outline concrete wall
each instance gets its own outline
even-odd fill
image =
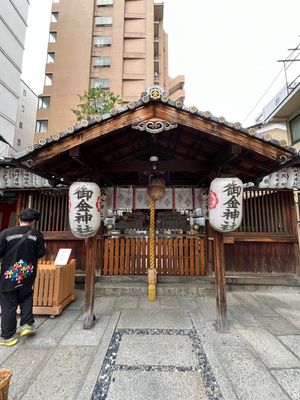
[[[0,133],[10,144],[14,144],[14,136],[19,96],[20,88],[20,79],[26,29],[26,23],[29,5],[28,0],[2,0],[0,3]],[[0,142],[0,156],[8,155],[13,151]]]

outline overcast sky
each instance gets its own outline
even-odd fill
[[[165,0],[165,29],[169,35],[169,73],[173,77],[180,73],[185,75],[186,104],[190,106],[195,105],[202,111],[210,110],[215,116],[224,116],[229,122],[241,121],[245,126],[251,124],[264,105],[274,96],[285,83],[283,72],[246,121],[246,117],[265,92],[283,66],[277,60],[286,58],[289,54],[288,49],[296,47],[300,42],[300,0],[211,0],[207,1],[195,0]],[[50,13],[52,0],[31,0],[23,68],[23,79],[39,95],[42,91],[48,37]],[[288,72],[289,81],[300,74],[300,62],[295,62]]]

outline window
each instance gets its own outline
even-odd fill
[[[51,86],[53,82],[53,74],[46,74],[45,77],[45,86]]]
[[[55,43],[57,38],[57,32],[50,32],[49,37],[49,42],[51,43]]]
[[[20,146],[21,144],[21,140],[19,139],[17,139],[17,146]]]
[[[48,52],[47,57],[47,63],[54,63],[55,57],[55,53],[53,52]]]
[[[21,112],[24,112],[25,110],[25,109],[24,105],[21,105]]]
[[[91,87],[96,88],[101,87],[103,89],[108,89],[110,88],[110,84],[109,79],[105,79],[93,78],[91,80]]]
[[[48,120],[37,120],[36,123],[36,132],[39,133],[46,133],[48,130]]]
[[[297,117],[290,121],[290,129],[292,145],[293,144],[297,142],[300,141],[300,113]]]
[[[54,23],[58,22],[59,14],[58,12],[52,12],[51,15],[51,22]]]
[[[95,21],[96,26],[112,26],[112,17],[97,17],[96,16]]]
[[[113,6],[113,0],[96,0],[96,3],[98,7],[103,6]]]
[[[22,129],[23,127],[23,123],[21,122],[19,122],[19,128]]]
[[[94,43],[95,47],[104,47],[111,46],[112,42],[112,36],[99,36],[94,38]]]
[[[27,92],[25,91],[27,90],[23,89],[23,96],[27,97],[26,96]]]
[[[103,56],[99,57],[93,57],[93,66],[96,68],[100,67],[101,68],[106,67],[110,67],[111,65],[111,57]]]
[[[42,96],[44,97],[39,97],[38,104],[38,109],[46,109],[50,107],[50,96]]]

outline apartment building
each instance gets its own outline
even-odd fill
[[[38,97],[26,83],[22,79],[20,82],[20,91],[18,108],[16,120],[16,124],[14,138],[13,146],[18,152],[25,150],[28,144],[32,144],[34,140],[34,136],[36,120],[36,112],[38,104]]]
[[[169,91],[172,99],[176,100],[184,98],[184,77],[180,76],[171,81],[168,74],[168,38],[163,28],[163,4],[154,4],[153,0],[53,0],[49,37],[44,90],[39,102],[37,116],[35,140],[64,130],[75,122],[75,116],[71,110],[77,106],[79,102],[78,95],[92,87],[100,86],[120,96],[125,103],[137,99],[147,86],[154,84],[161,85]]]
[[[11,145],[13,145],[19,99],[20,95],[20,80],[26,30],[27,24],[26,25],[29,5],[29,0],[1,0],[0,3],[0,135]],[[13,153],[13,150],[7,145],[0,141],[0,156],[2,157]]]

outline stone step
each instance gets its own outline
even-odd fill
[[[157,296],[177,296],[192,297],[215,296],[215,282],[214,277],[191,277],[159,276],[157,286]],[[288,276],[275,277],[265,276],[258,277],[248,276],[228,276],[226,279],[226,287],[228,292],[242,291],[253,292],[280,292],[284,291],[293,292],[300,292],[300,282],[299,278]],[[96,278],[95,293],[96,296],[147,296],[147,276],[102,276]]]

